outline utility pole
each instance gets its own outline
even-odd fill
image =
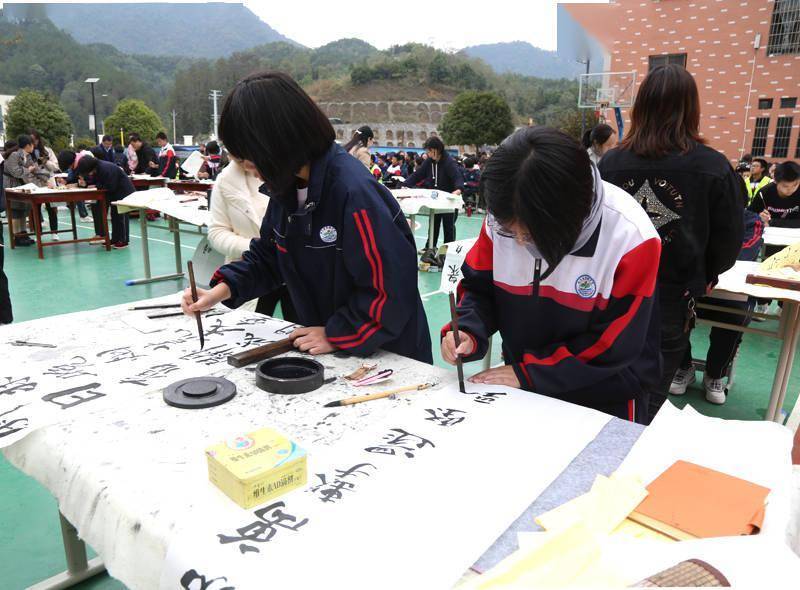
[[[92,103],[92,114],[89,121],[93,136],[93,141],[97,141],[97,136],[96,113],[95,85],[99,80],[99,78],[87,78],[84,83],[89,83],[91,87]]]
[[[177,143],[176,124],[176,112],[174,108],[172,111],[173,135],[172,137],[173,143]]]
[[[221,91],[217,90],[211,90],[209,96],[209,97],[213,102],[212,129],[213,129],[213,139],[217,141],[218,135],[218,100],[222,95]]]

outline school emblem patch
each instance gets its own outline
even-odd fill
[[[326,226],[321,229],[319,234],[322,241],[326,243],[332,243],[336,241],[338,236],[338,233],[335,227],[331,226]]]
[[[584,274],[577,278],[575,285],[575,290],[578,295],[583,298],[592,298],[596,293],[596,281],[589,275]]]

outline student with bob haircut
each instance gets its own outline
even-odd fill
[[[467,361],[483,358],[494,331],[502,336],[505,366],[478,373],[471,382],[519,387],[629,419],[643,419],[636,403],[659,375],[657,316],[653,314],[655,282],[661,243],[645,211],[622,190],[602,181],[586,150],[566,134],[550,127],[523,128],[506,139],[487,162],[481,175],[480,190],[488,208],[487,219],[464,264],[458,309],[461,344],[457,349],[449,323],[442,331],[442,357],[452,364],[459,353]]]
[[[744,230],[743,199],[739,179],[725,156],[706,145],[699,132],[700,104],[697,86],[691,74],[682,66],[672,64],[654,68],[639,87],[631,114],[631,125],[628,133],[619,146],[605,154],[598,166],[603,178],[629,192],[648,213],[663,242],[658,274],[658,297],[661,320],[661,348],[663,367],[660,383],[649,393],[650,417],[654,416],[665,400],[674,380],[694,379],[693,374],[678,371],[689,343],[689,336],[694,323],[696,298],[706,295],[716,283],[720,274],[733,266],[741,249]]]
[[[187,289],[181,305],[186,314],[207,310],[220,301],[232,308],[286,286],[301,324],[308,326],[292,332],[295,347],[316,355],[341,350],[365,357],[380,348],[428,363],[432,361],[430,335],[417,284],[417,268],[414,238],[396,200],[387,189],[380,185],[364,166],[335,142],[335,134],[328,118],[292,78],[282,73],[269,72],[253,74],[239,82],[225,99],[218,130],[231,157],[263,182],[260,190],[271,197],[260,230],[260,238],[253,239],[241,260],[222,266],[213,277],[211,290],[200,290],[196,304]]]

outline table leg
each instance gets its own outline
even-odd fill
[[[38,253],[38,259],[44,259],[43,253],[41,229],[40,210],[41,205],[35,202],[31,204],[31,211],[32,215]]]
[[[175,255],[176,269],[176,273],[182,273],[182,258],[179,225],[178,221],[171,217],[169,219],[170,229],[173,233],[173,238]]]
[[[428,246],[429,249],[434,249],[435,251],[434,238],[435,214],[432,210],[429,215]]]
[[[71,201],[68,205],[70,212],[72,228],[73,237],[74,241],[78,239],[77,232],[76,218],[75,213],[76,203]]]
[[[800,316],[800,305],[793,301],[784,301],[781,316],[781,334],[783,338],[781,345],[781,351],[778,357],[778,366],[775,371],[775,379],[772,383],[772,391],[769,398],[769,405],[765,419],[780,423],[783,403],[786,398],[786,390],[789,385],[789,378],[792,373],[792,366],[794,362],[794,356],[797,349],[798,333],[798,320]]]
[[[85,543],[80,539],[74,526],[59,512],[60,522],[67,566],[67,570],[43,581],[29,587],[29,590],[58,590],[72,587],[85,580],[105,571],[105,567],[100,556],[87,562],[86,548]]]
[[[9,232],[10,246],[12,250],[15,249],[15,239],[14,220],[13,211],[11,207],[11,202],[12,201],[8,200],[7,217]]]
[[[108,224],[108,207],[107,202],[105,198],[97,200],[101,206],[101,210],[103,225],[105,236],[104,242],[106,251],[110,251],[111,248],[110,235]]]
[[[139,209],[139,217],[143,256],[145,277],[140,279],[135,279],[127,280],[125,284],[128,286],[151,283],[165,280],[182,279],[184,275],[180,272],[172,274],[157,276],[153,277],[151,273],[151,269],[149,253],[148,228],[146,214],[146,209]]]
[[[781,315],[779,331],[782,341],[781,348],[779,354],[768,407],[765,417],[766,420],[779,422],[782,404],[785,397],[788,380],[792,367],[798,339],[798,315],[800,308],[797,303],[790,301],[784,301],[784,305]]]

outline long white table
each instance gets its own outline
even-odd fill
[[[434,242],[435,214],[441,214],[452,213],[456,210],[460,210],[464,206],[463,197],[448,192],[429,189],[420,189],[402,188],[391,191],[400,204],[402,212],[410,221],[413,228],[417,215],[427,213],[429,217],[428,238],[428,247],[433,248]]]

